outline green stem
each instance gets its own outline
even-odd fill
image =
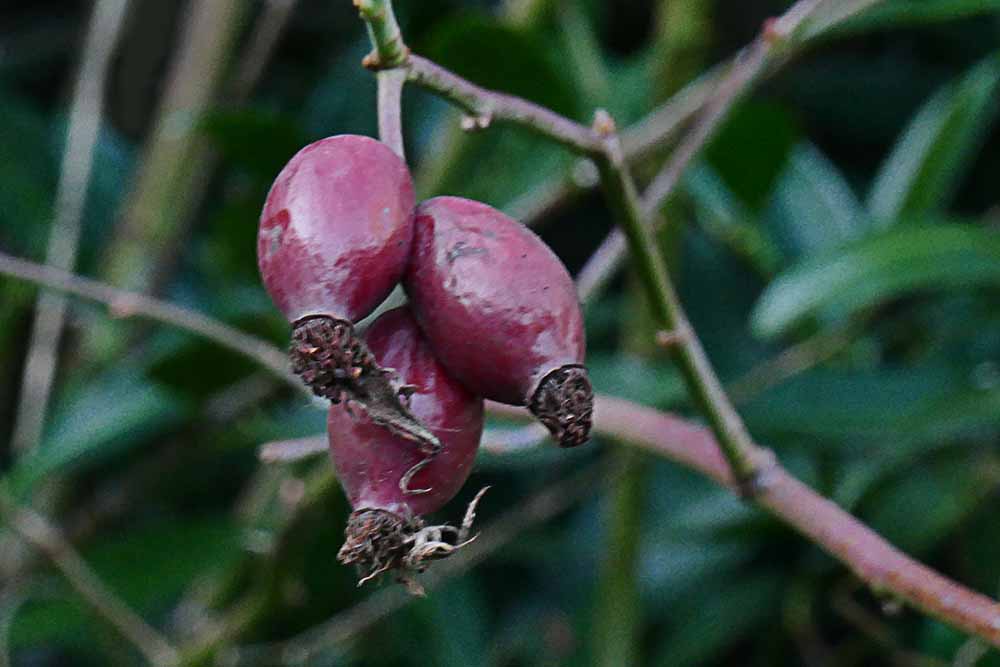
[[[646,466],[645,455],[633,449],[620,449],[614,455],[622,467],[609,493],[606,527],[607,531],[606,548],[597,585],[597,596],[592,629],[592,663],[599,667],[611,667],[640,664],[638,636],[640,624],[637,578],[637,570]]]
[[[392,7],[391,0],[355,0],[355,4],[358,9],[360,15],[365,22],[374,50],[366,59],[365,65],[377,69],[388,69],[401,66],[406,62],[409,51],[403,41],[401,32]]]
[[[692,395],[707,418],[736,479],[745,493],[752,494],[752,482],[758,471],[756,463],[761,451],[752,441],[738,414],[726,395],[682,307],[667,272],[665,263],[657,248],[651,227],[644,223],[645,215],[634,183],[628,173],[620,145],[615,136],[608,139],[608,154],[596,162],[610,206],[627,240],[635,261],[635,267],[643,283],[657,322],[672,334],[672,352]]]

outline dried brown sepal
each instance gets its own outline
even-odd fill
[[[289,354],[292,369],[311,389],[315,394],[336,404],[343,402],[352,408],[358,407],[374,422],[388,429],[397,435],[417,443],[424,454],[433,457],[442,448],[439,439],[412,414],[401,399],[407,397],[413,388],[401,384],[392,370],[381,368],[363,340],[350,322],[326,316],[309,316],[294,322]]]
[[[362,585],[391,570],[411,594],[423,596],[423,589],[412,575],[425,571],[431,561],[446,558],[476,539],[470,535],[477,505],[489,487],[483,487],[469,504],[461,526],[457,527],[446,524],[429,526],[419,517],[404,517],[384,509],[362,508],[351,513],[345,531],[345,541],[338,553],[337,560],[343,564],[357,566],[360,575],[358,585]]]
[[[529,409],[550,432],[553,438],[563,447],[575,447],[588,441],[592,424],[593,402],[593,390],[586,369],[580,365],[567,365],[554,370],[544,377],[535,392],[529,405]]]

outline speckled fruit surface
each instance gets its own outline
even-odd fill
[[[572,279],[557,256],[532,231],[488,205],[457,197],[436,197],[417,206],[412,256],[403,282],[416,315],[436,354],[450,372],[478,395],[515,405],[527,405],[543,376],[560,367],[584,362],[585,338],[581,311]]]
[[[385,145],[367,136],[337,135],[312,143],[298,152],[280,172],[270,190],[260,218],[257,248],[259,269],[270,297],[291,323],[307,315],[325,315],[352,323],[372,312],[398,282],[406,266],[411,243],[414,194],[411,178],[404,161]]]

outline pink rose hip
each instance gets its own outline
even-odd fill
[[[402,307],[383,314],[370,327],[364,339],[380,365],[392,368],[407,385],[411,410],[440,440],[442,447],[434,457],[423,457],[408,441],[363,416],[351,415],[347,405],[331,405],[328,416],[328,435],[331,455],[340,481],[354,510],[347,526],[345,543],[338,557],[344,563],[357,564],[371,574],[388,569],[420,569],[422,561],[447,555],[461,540],[446,543],[440,533],[458,530],[442,526],[425,527],[420,516],[440,509],[460,490],[471,470],[484,424],[483,400],[447,374],[434,355],[408,308]]]
[[[353,323],[372,312],[399,281],[406,266],[412,237],[412,216],[415,202],[411,178],[404,161],[385,145],[367,136],[339,135],[317,141],[300,150],[279,173],[270,190],[261,215],[258,238],[258,262],[263,281],[271,297],[291,323],[316,315]]]
[[[591,424],[593,395],[584,362],[585,342],[582,314],[573,281],[557,256],[530,230],[488,205],[457,197],[437,197],[421,203],[416,209],[412,255],[403,281],[415,314],[436,355],[448,371],[478,395],[509,404],[528,406],[562,446],[575,446],[587,441]]]
[[[407,262],[412,240],[414,193],[406,163],[387,146],[367,136],[339,135],[323,139],[301,149],[280,172],[270,190],[260,217],[257,249],[259,269],[268,294],[293,326],[290,356],[292,368],[315,393],[336,403],[350,399],[383,425],[409,434],[426,450],[436,449],[440,443],[407,412],[392,391],[390,382],[354,329],[353,324],[373,311],[399,282]]]

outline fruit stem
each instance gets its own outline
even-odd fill
[[[405,156],[402,125],[401,106],[402,89],[408,76],[404,69],[395,68],[379,71],[376,76],[378,88],[377,96],[379,136],[382,142],[388,146],[401,158],[405,161]]]
[[[401,66],[406,62],[409,52],[403,40],[390,0],[354,0],[355,5],[366,24],[369,36],[374,49],[363,61],[364,66],[373,69],[389,69]]]

